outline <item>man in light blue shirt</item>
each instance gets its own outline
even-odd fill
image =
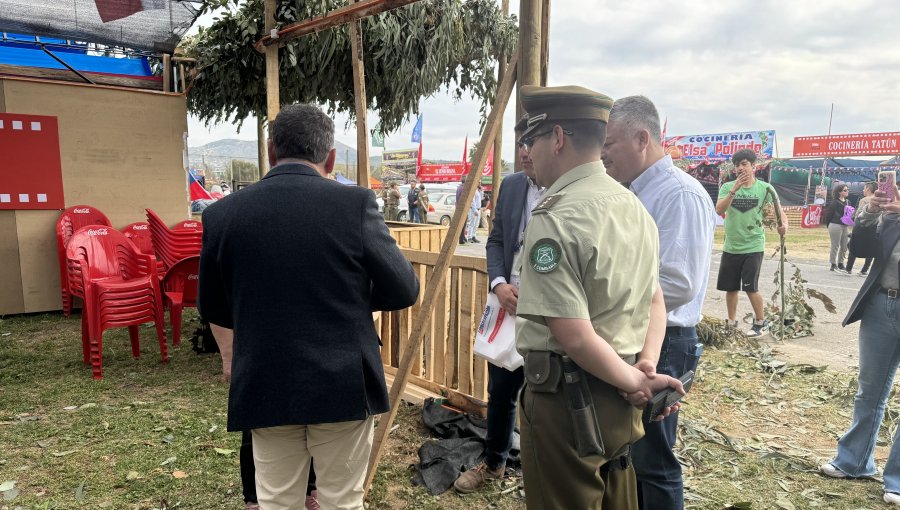
[[[648,341],[635,366],[648,373],[656,372],[678,377],[697,367],[700,348],[695,327],[699,323],[707,286],[715,221],[714,205],[709,195],[695,179],[675,166],[662,146],[659,116],[654,104],[644,96],[632,96],[617,100],[610,113],[602,159],[609,175],[633,191],[654,219],[659,232],[660,266],[659,277],[667,311],[667,326],[661,349],[658,343]],[[674,413],[662,421],[643,425],[647,435],[633,446],[633,462],[638,481],[638,498],[641,510],[682,510],[684,506],[681,466],[671,450],[675,444],[678,414]]]

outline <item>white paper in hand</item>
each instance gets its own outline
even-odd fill
[[[508,314],[504,308],[500,306],[498,297],[493,293],[489,293],[485,309],[477,330],[474,345],[474,354],[499,367],[512,371],[524,365],[524,358],[517,352],[515,344],[515,316]]]

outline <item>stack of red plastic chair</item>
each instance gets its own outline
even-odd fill
[[[150,209],[146,209],[147,216],[154,248],[157,257],[162,260],[167,270],[180,261],[188,257],[199,255],[202,241],[202,230],[191,229],[173,230],[168,227],[157,214]]]
[[[178,346],[180,342],[182,311],[184,307],[197,307],[197,301],[199,262],[199,256],[192,256],[179,261],[167,271],[162,286],[166,304],[169,309],[170,321],[173,332],[173,345]]]
[[[184,220],[177,223],[170,228],[174,231],[183,230],[187,230],[191,231],[202,232],[202,222],[195,220]]]
[[[128,327],[133,357],[140,357],[138,324],[150,322],[155,323],[163,363],[168,361],[161,292],[155,256],[140,253],[125,235],[110,227],[96,225],[82,228],[75,232],[66,247],[66,257],[70,278],[70,288],[75,296],[81,297],[84,301],[82,313],[82,338],[84,361],[92,365],[94,379],[102,379],[102,333],[111,327]]]
[[[63,314],[69,316],[72,310],[72,294],[68,288],[69,277],[67,273],[66,254],[66,244],[76,230],[89,225],[100,225],[111,226],[109,219],[99,210],[90,206],[78,205],[66,209],[60,214],[56,226],[56,231],[62,300]]]
[[[135,222],[121,229],[122,233],[135,244],[136,248],[142,253],[150,255],[155,255],[148,222]],[[165,267],[161,260],[157,260],[158,270],[158,277],[162,280],[165,275]]]

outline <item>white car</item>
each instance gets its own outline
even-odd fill
[[[398,207],[398,221],[403,222],[408,221],[408,207],[407,196],[410,190],[410,184],[398,185],[398,190],[401,194],[401,198]],[[455,196],[455,192],[458,185],[451,183],[449,184],[426,184],[425,188],[429,195],[429,199],[433,202],[434,200],[433,196],[440,194],[451,194]],[[376,201],[378,205],[379,211],[383,213],[384,204],[381,195],[381,191],[376,191]],[[429,223],[432,223],[430,216]]]

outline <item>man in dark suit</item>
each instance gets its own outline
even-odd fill
[[[208,207],[203,216],[204,231],[199,280],[199,310],[227,344],[234,338],[227,427],[231,431],[252,430],[258,499],[261,509],[303,508],[309,465],[314,458],[321,506],[362,509],[365,473],[373,438],[374,415],[388,411],[389,406],[377,336],[371,313],[376,310],[398,310],[412,305],[419,294],[419,283],[409,262],[403,257],[378,212],[374,196],[369,189],[345,186],[324,177],[332,171],[335,159],[333,121],[314,105],[292,105],[283,109],[273,123],[268,148],[271,171],[259,182]],[[232,348],[223,344],[223,355]]]
[[[491,289],[509,314],[515,315],[518,295],[518,275],[514,270],[514,261],[523,243],[525,227],[530,219],[531,211],[538,201],[542,190],[535,182],[533,166],[527,152],[519,145],[518,152],[523,171],[504,178],[497,200],[492,229],[486,244],[487,264]],[[459,492],[468,493],[476,491],[488,480],[503,477],[506,460],[512,445],[518,395],[524,381],[523,368],[510,371],[488,363],[489,375],[486,450],[485,461],[462,474],[453,485]],[[515,126],[516,140],[520,137],[527,124],[527,117],[523,117]]]

